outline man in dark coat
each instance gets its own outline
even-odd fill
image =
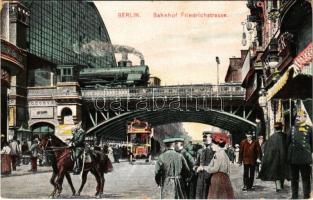
[[[119,150],[117,146],[114,146],[113,148],[113,152],[114,162],[119,163]]]
[[[291,175],[292,199],[298,199],[299,181],[299,172],[301,173],[303,188],[303,198],[305,199],[310,198],[311,182],[312,174],[312,170],[311,166],[312,162],[313,142],[312,127],[306,123],[307,118],[306,114],[303,110],[299,110],[297,113],[295,126],[292,127],[291,131],[292,132],[288,134],[287,138],[288,154],[287,159],[291,166]]]
[[[187,145],[185,147],[186,150],[191,156],[195,158],[197,156],[195,155],[196,153],[194,150],[194,144],[193,146],[192,141],[189,141]]]
[[[18,166],[18,158],[21,151],[18,143],[17,136],[15,135],[14,134],[13,139],[9,144],[9,145],[11,149],[11,154],[12,166],[12,170],[15,171],[16,169],[17,164]]]
[[[184,181],[190,176],[190,170],[186,161],[182,155],[174,150],[175,144],[175,139],[168,138],[163,140],[164,144],[165,142],[166,150],[159,157],[156,163],[155,168],[155,180],[157,185],[161,187],[161,199],[185,199],[187,198],[186,194],[186,190]]]
[[[199,149],[195,165],[194,170],[197,171],[197,168],[201,166],[201,168],[202,168],[209,165],[213,157],[215,152],[212,149],[211,143],[212,141],[211,134],[208,134],[203,136],[203,140],[204,144],[202,149]],[[203,170],[202,170],[198,172],[197,184],[196,191],[196,198],[199,199],[207,199],[208,195],[208,192],[210,184],[210,175],[207,171]]]
[[[195,161],[191,154],[185,149],[183,145],[184,143],[184,139],[178,137],[175,143],[175,151],[179,153],[184,157],[187,162],[188,166],[190,170],[190,177],[187,178],[187,180],[185,180],[186,184],[186,188],[187,198],[190,199],[194,199],[195,197],[196,178],[195,173],[193,170],[195,162]]]
[[[262,161],[261,170],[259,176],[261,180],[266,181],[275,181],[276,191],[279,192],[283,187],[284,181],[285,179],[290,180],[289,167],[287,163],[286,140],[286,134],[282,130],[282,122],[276,122],[274,126],[276,132],[272,135],[270,137],[265,144],[264,151],[264,155]]]
[[[258,158],[261,151],[260,147],[258,142],[252,140],[252,135],[253,134],[250,133],[246,134],[247,139],[243,140],[240,144],[239,160],[240,166],[243,162],[244,166],[244,173],[243,180],[244,184],[243,191],[247,190],[251,190],[253,185],[254,179],[255,170],[256,162]]]
[[[235,152],[232,146],[228,144],[226,144],[226,147],[225,152],[227,155],[229,159],[232,163],[234,163],[235,157]]]
[[[261,163],[264,152],[264,147],[265,145],[264,138],[261,134],[259,137],[258,135],[258,141],[257,141],[259,144],[261,151],[260,150],[259,158],[257,160],[256,167],[257,179],[259,179]]]

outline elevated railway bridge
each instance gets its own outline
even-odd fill
[[[111,139],[126,140],[126,128],[127,122],[131,121],[135,118],[149,122],[152,126],[156,126],[170,123],[185,122],[195,122],[207,124],[219,127],[232,133],[238,133],[242,134],[255,129],[256,110],[259,106],[251,105],[246,105],[245,98],[245,91],[239,83],[234,83],[215,85],[206,84],[162,86],[150,87],[112,88],[83,88],[74,82],[47,88],[28,88],[28,102],[30,118],[28,123],[32,130],[43,123],[48,124],[49,130],[55,128],[55,133],[62,138],[64,134],[67,138],[71,136],[70,128],[64,132],[68,133],[61,133],[67,120],[66,116],[70,116],[75,124],[82,120],[84,128],[89,136]]]
[[[214,85],[204,84],[202,85],[182,85],[170,86],[148,87],[124,88],[88,89],[82,89],[81,94],[83,102],[83,120],[87,126],[87,132],[89,136],[112,137],[117,137],[126,139],[126,125],[128,121],[132,121],[135,118],[149,122],[152,126],[156,126],[170,123],[185,122],[197,122],[212,125],[234,133],[243,133],[249,131],[255,130],[256,126],[255,121],[255,107],[247,106],[244,99],[245,91],[239,84],[228,84]]]

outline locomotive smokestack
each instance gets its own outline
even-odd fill
[[[122,56],[122,59],[118,62],[118,66],[121,67],[130,67],[132,66],[132,62],[129,60],[128,59],[128,52],[123,51],[121,52]]]
[[[140,65],[143,66],[145,65],[145,62],[142,58],[140,61]]]

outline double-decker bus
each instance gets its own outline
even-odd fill
[[[128,149],[130,156],[130,160],[131,162],[134,158],[137,159],[144,159],[144,158],[148,159],[150,155],[151,149],[151,138],[152,130],[148,122],[142,121],[139,120],[135,118],[134,120],[128,123],[127,134],[127,143]]]

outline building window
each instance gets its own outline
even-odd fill
[[[54,126],[48,123],[36,123],[38,124],[34,124],[31,128],[32,132],[35,138],[35,135],[52,134],[54,134],[55,130]]]
[[[67,125],[70,124],[74,124],[72,113],[72,110],[71,109],[66,107],[65,109],[64,107],[61,113],[62,123]]]
[[[72,68],[62,68],[61,71],[61,82],[69,82],[73,81],[73,77]]]

